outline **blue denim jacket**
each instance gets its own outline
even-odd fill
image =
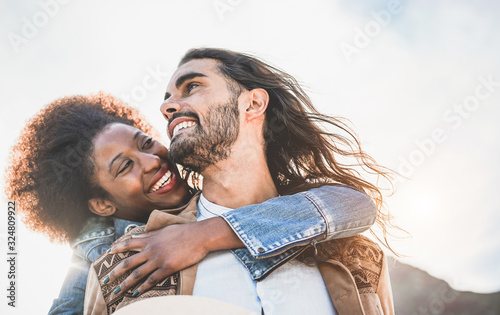
[[[249,271],[256,281],[262,280],[279,266],[296,256],[310,243],[351,236],[361,233],[372,226],[377,216],[377,209],[370,197],[357,189],[340,185],[332,185],[313,189],[293,195],[277,197],[260,204],[247,206],[233,210],[222,216],[247,247],[233,251]],[[126,233],[126,224],[138,224],[114,218],[114,228],[110,222],[100,222],[82,234],[73,244],[76,262],[69,272],[61,290],[59,298],[55,300],[49,314],[82,314],[87,275],[90,264],[108,248],[114,240]]]

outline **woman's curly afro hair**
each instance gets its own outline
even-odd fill
[[[133,126],[152,136],[158,135],[137,110],[126,105],[121,101],[109,95],[99,93],[94,95],[65,97],[57,100],[45,107],[29,120],[12,149],[7,169],[5,173],[7,198],[17,202],[17,210],[22,216],[23,221],[29,229],[47,235],[52,242],[69,242],[77,236],[86,220],[95,216],[88,208],[88,200],[95,197],[106,198],[107,193],[94,182],[93,139],[107,126],[112,123],[122,123]]]

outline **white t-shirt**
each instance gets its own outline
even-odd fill
[[[312,314],[316,315],[325,314],[336,314],[325,285],[317,266],[309,266],[297,260],[290,261],[277,269],[261,282],[254,281],[249,272],[234,253],[228,250],[224,250],[209,253],[199,264],[194,288],[193,295],[211,298],[233,304],[249,310],[260,315],[263,308],[265,315],[280,314]],[[198,204],[198,213],[197,220],[199,221],[218,216],[233,209],[217,205],[209,201],[201,194]]]

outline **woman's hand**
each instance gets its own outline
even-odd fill
[[[119,294],[126,291],[140,280],[147,276],[147,278],[132,295],[136,296],[143,293],[170,275],[197,263],[205,257],[210,251],[243,247],[243,244],[225,221],[221,218],[214,218],[188,224],[171,225],[156,231],[138,235],[112,246],[110,253],[116,253],[128,251],[136,251],[140,252],[125,259],[104,279],[104,283],[114,280],[128,271],[134,270],[115,290],[114,294]]]

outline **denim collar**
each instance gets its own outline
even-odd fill
[[[114,235],[114,240],[122,236],[127,232],[133,228],[137,226],[144,225],[144,223],[135,222],[127,220],[117,218],[107,217],[95,217],[87,220],[79,236],[75,240],[71,242],[70,246],[74,248],[83,243],[96,239],[100,238]]]
[[[120,238],[122,236],[134,228],[138,226],[141,226],[146,224],[144,223],[136,222],[117,218],[113,218],[113,221],[116,234],[116,239]]]

